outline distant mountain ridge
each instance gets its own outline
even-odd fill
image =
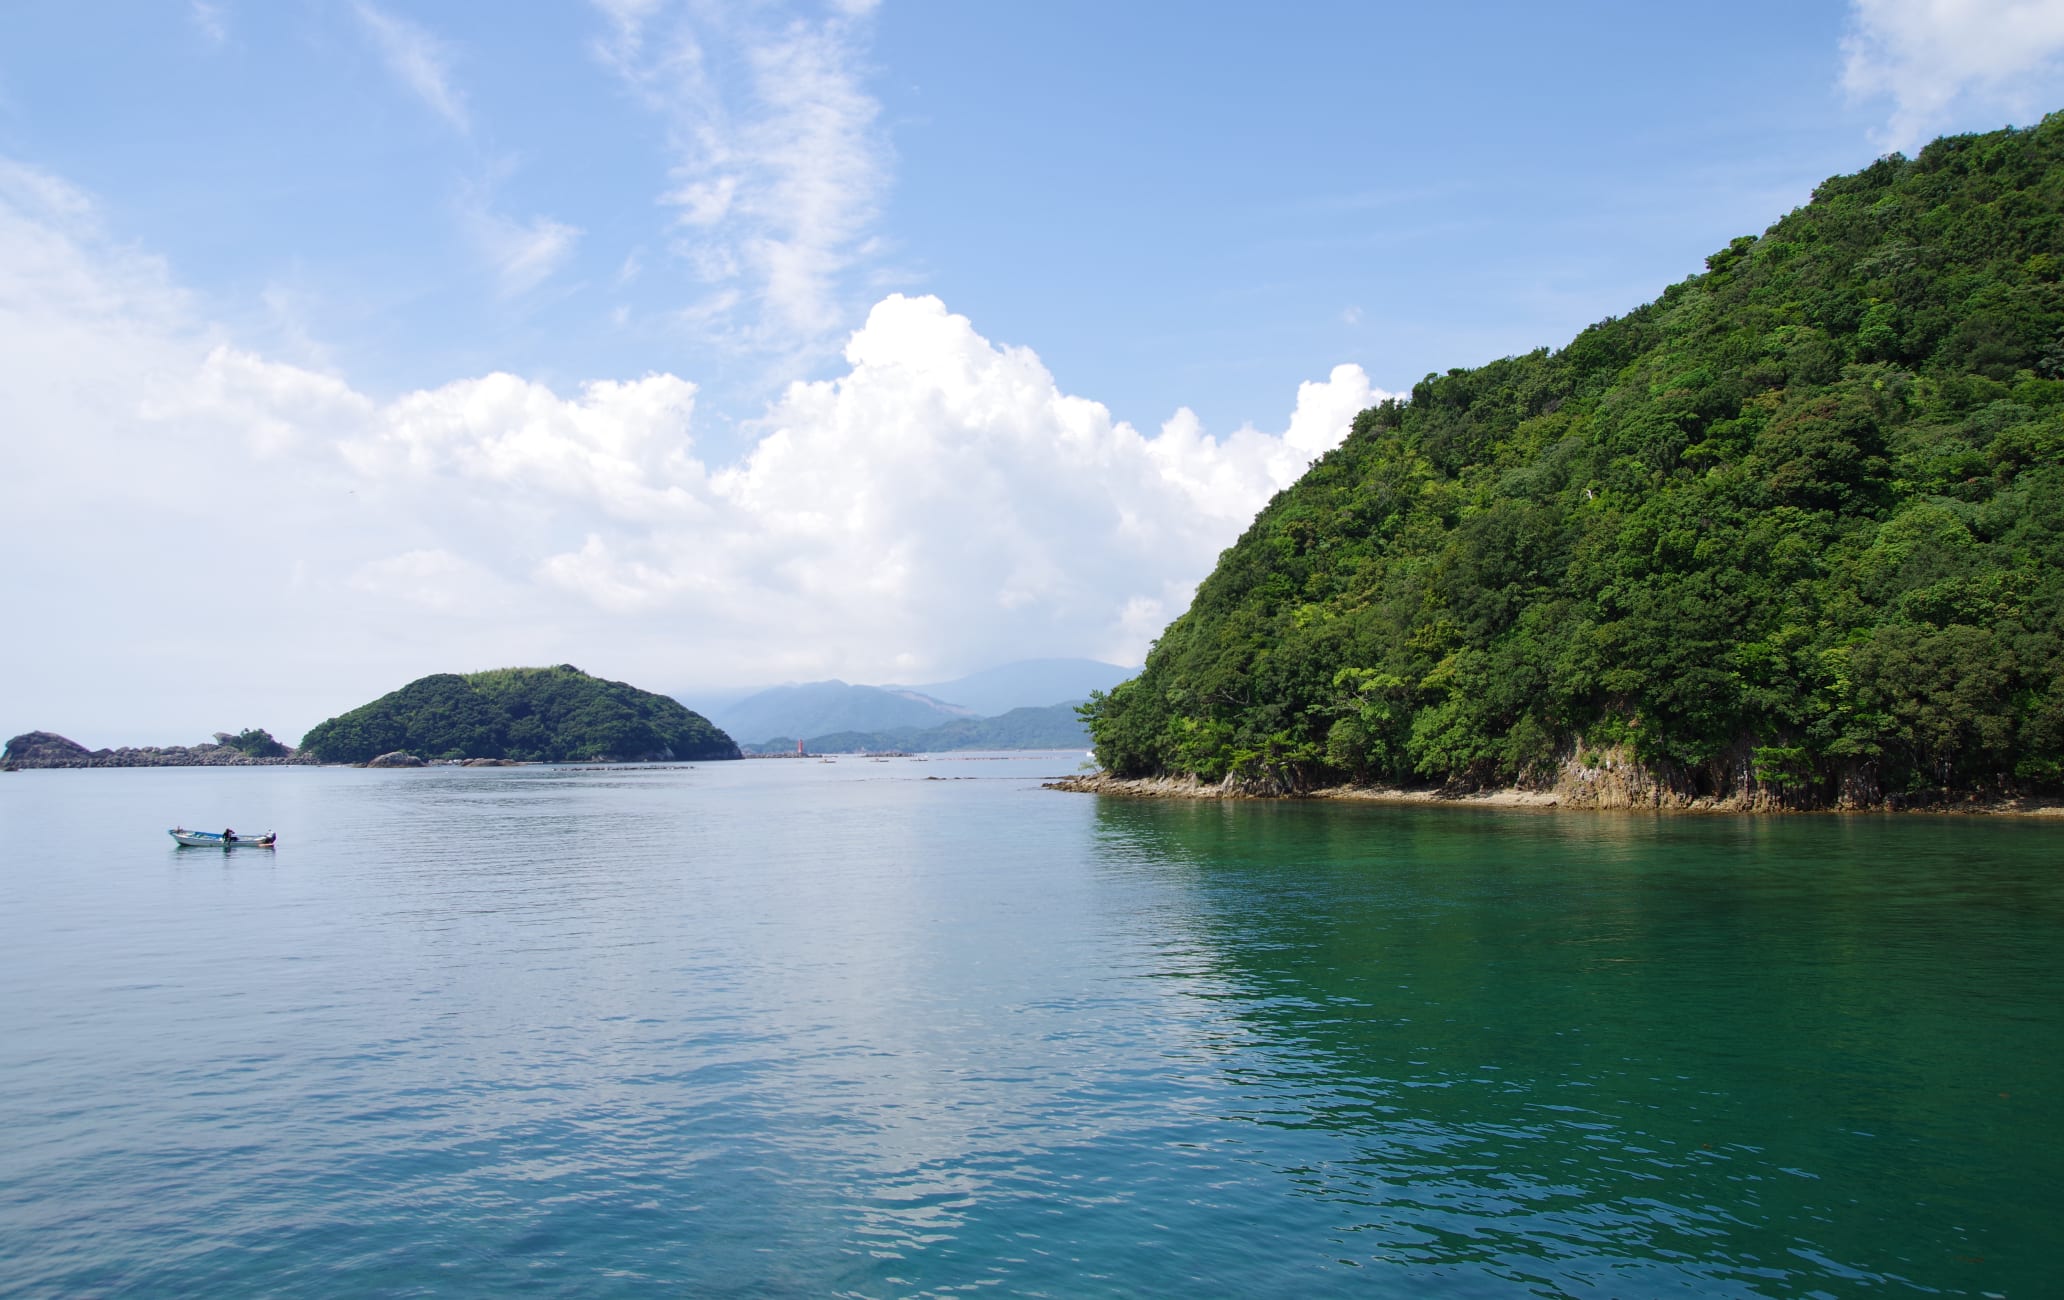
[[[969,711],[911,690],[852,684],[833,680],[774,687],[710,712],[711,720],[728,734],[757,741],[771,737],[809,735],[838,731],[881,731],[902,728],[924,728],[969,715]]]
[[[905,728],[882,732],[843,731],[812,736],[802,742],[808,752],[821,754],[896,751],[931,753],[974,750],[1087,749],[1090,736],[1074,705],[1065,703],[1035,708],[1016,708],[994,717],[980,718],[964,717],[929,729]],[[744,745],[746,752],[763,754],[793,752],[798,741],[791,737],[777,737]]]
[[[1058,703],[1087,700],[1093,692],[1109,690],[1138,671],[1095,660],[1071,658],[1043,658],[1010,663],[944,682],[901,687],[962,706],[978,717],[994,717],[1015,709],[1044,707]]]
[[[703,711],[714,724],[748,744],[764,747],[779,739],[792,747],[795,738],[855,735],[879,739],[894,733],[944,727],[961,720],[994,718],[1021,709],[1038,709],[1085,700],[1095,691],[1110,689],[1133,671],[1099,661],[1079,659],[1036,659],[1007,664],[946,682],[915,686],[851,684],[836,680],[774,687]],[[1078,743],[1072,734],[1057,743],[1064,748]],[[888,741],[868,748],[897,748]],[[1025,747],[1049,747],[1042,739]],[[1055,735],[1050,728],[1039,731],[1041,736]]]

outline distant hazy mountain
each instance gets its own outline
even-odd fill
[[[1094,689],[1106,691],[1138,671],[1088,659],[1034,659],[1007,664],[946,682],[891,689],[906,689],[962,706],[981,718],[999,715],[1015,708],[1040,707],[1086,699]]]
[[[1059,704],[1044,707],[1015,709],[994,717],[959,719],[926,729],[902,728],[885,731],[841,731],[810,737],[805,745],[812,754],[900,750],[921,754],[968,750],[1058,749],[1087,749],[1089,736],[1073,705]],[[796,741],[788,736],[745,744],[746,752],[775,753],[794,751]]]
[[[708,712],[712,720],[732,737],[756,743],[777,737],[814,736],[837,732],[880,732],[906,728],[926,729],[969,714],[968,710],[908,688],[854,685],[834,680],[770,688]]]
[[[760,745],[780,737],[816,738],[844,732],[878,737],[887,733],[934,728],[969,716],[991,718],[1019,709],[1039,709],[1082,701],[1094,690],[1107,690],[1136,671],[1088,659],[1040,659],[1015,662],[946,682],[917,686],[868,686],[829,681],[782,686],[753,692],[709,692],[696,696],[691,704],[741,744]],[[1073,746],[1073,730],[1065,736],[1043,727],[1039,738],[1020,744],[983,744],[991,748]],[[1072,730],[1074,717],[1069,711],[1062,724]]]

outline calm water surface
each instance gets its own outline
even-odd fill
[[[0,1292],[8,1295],[845,1294],[1620,1296],[2064,1295],[2064,826],[1951,818],[1696,818],[1329,806],[1134,804],[1039,790],[1075,757],[733,763],[649,770],[176,770],[0,775]],[[177,850],[163,830],[174,823],[282,832],[278,852]]]

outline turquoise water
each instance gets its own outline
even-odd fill
[[[1339,806],[1112,802],[1039,790],[1072,756],[1033,759],[731,763],[651,770],[148,770],[0,775],[0,1292],[9,1295],[928,1294],[1553,1296],[2056,1295],[2064,1212],[2064,826],[1959,818],[1705,818]],[[175,849],[166,825],[279,829],[278,852]]]

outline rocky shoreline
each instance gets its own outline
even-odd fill
[[[128,746],[91,750],[56,733],[36,731],[10,738],[0,756],[0,770],[14,771],[35,769],[311,765],[316,761],[293,750],[275,757],[254,757],[223,741],[190,746]]]
[[[1324,800],[1431,806],[1709,813],[1832,812],[1929,812],[2064,818],[2064,799],[2032,797],[1991,798],[1938,792],[1868,803],[1805,805],[1756,796],[1684,797],[1653,781],[1631,786],[1601,781],[1563,781],[1546,790],[1511,787],[1484,790],[1342,785],[1295,791],[1265,782],[1206,782],[1194,777],[1123,778],[1101,771],[1042,783],[1046,789],[1142,799],[1209,800]]]

